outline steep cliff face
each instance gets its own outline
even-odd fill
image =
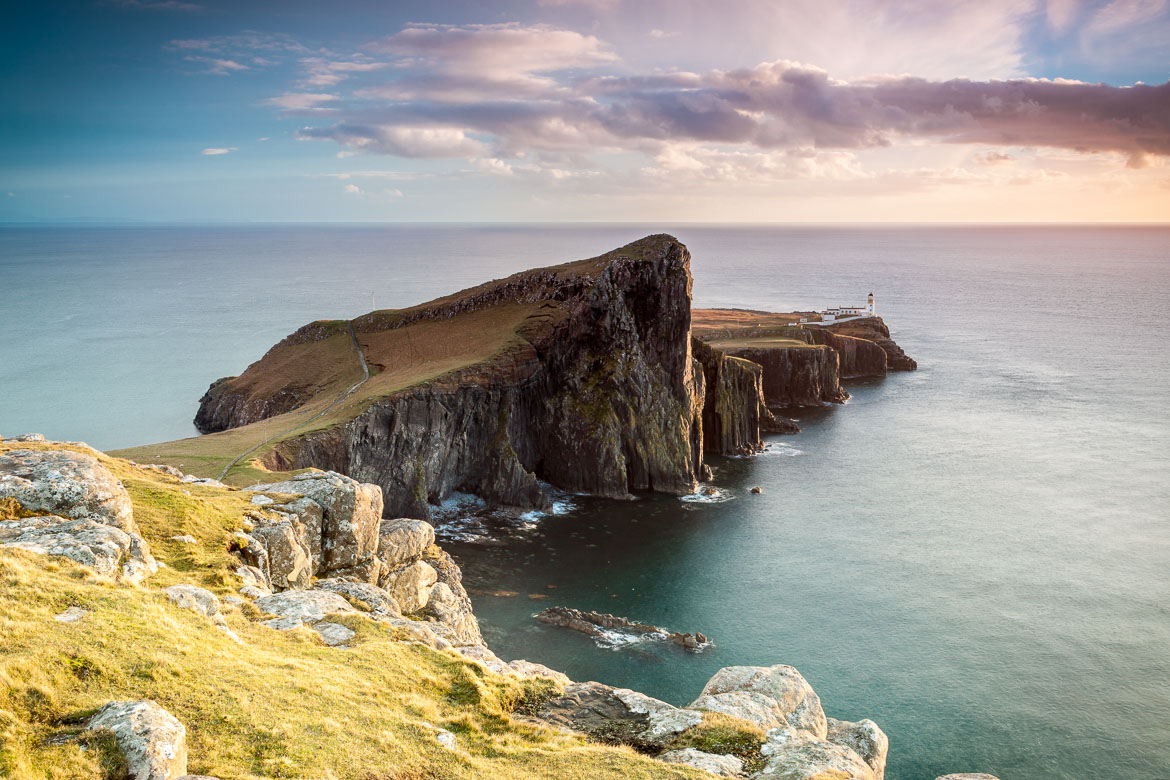
[[[828,346],[801,346],[797,347],[769,346],[762,344],[758,346],[729,346],[724,348],[727,354],[759,364],[762,368],[763,397],[768,406],[818,406],[828,402],[842,402],[849,397],[840,384],[840,357],[836,350]]]
[[[691,349],[702,369],[705,382],[705,399],[702,412],[702,423],[704,450],[709,453],[742,455],[754,453],[761,448],[760,429],[773,430],[779,424],[764,405],[763,370],[759,364],[740,358],[730,356],[694,338]]]
[[[870,341],[878,345],[886,355],[888,371],[916,371],[917,365],[891,337],[888,328],[880,317],[868,317],[828,326],[824,330],[835,335]],[[861,376],[869,374],[857,374]]]
[[[809,328],[803,330],[810,338],[810,343],[826,345],[835,350],[839,357],[839,374],[841,379],[885,376],[888,370],[887,353],[881,346],[873,341],[858,337],[843,335],[820,328]]]
[[[279,443],[262,457],[269,468],[317,467],[334,470],[383,487],[387,516],[426,516],[427,507],[455,491],[474,493],[495,504],[540,508],[549,502],[542,481],[566,490],[620,498],[645,489],[679,494],[692,491],[702,470],[705,379],[691,353],[689,252],[670,236],[653,236],[596,259],[521,274],[410,310],[375,313],[354,321],[356,336],[372,366],[389,375],[400,369],[401,355],[385,346],[406,333],[413,352],[432,348],[419,337],[430,322],[442,327],[444,343],[470,319],[506,324],[498,343],[478,360],[465,360],[460,368],[363,401],[362,409],[349,418]],[[751,406],[758,406],[759,391],[748,373],[745,381],[724,380],[727,405],[737,386],[746,388]],[[263,360],[239,378],[250,388],[262,384]],[[733,440],[758,442],[758,418]],[[229,387],[215,401],[220,408],[231,407]],[[481,336],[485,328],[469,329],[468,338]],[[428,357],[422,367],[446,364]]]

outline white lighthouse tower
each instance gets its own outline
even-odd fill
[[[868,296],[867,303],[867,308],[868,316],[876,316],[875,302],[875,298],[873,292],[870,292]]]

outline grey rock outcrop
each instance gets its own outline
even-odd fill
[[[379,587],[366,583],[354,582],[332,579],[318,580],[315,584],[316,589],[333,592],[358,601],[367,605],[370,613],[392,616],[397,616],[401,614],[401,609],[390,593]]]
[[[864,719],[858,722],[848,722],[827,718],[828,729],[826,737],[828,741],[847,747],[860,756],[873,771],[876,780],[883,780],[889,744],[887,736],[872,720]]]
[[[65,518],[88,521],[118,529],[130,539],[130,549],[121,562],[123,576],[135,582],[157,571],[157,565],[135,523],[130,497],[124,486],[93,456],[67,450],[44,450],[20,449],[0,453],[0,499],[13,499],[23,512],[36,515],[55,515]]]
[[[250,486],[248,490],[260,492],[302,495],[321,507],[320,560],[316,570],[326,572],[355,567],[373,559],[378,548],[378,534],[383,508],[382,491],[377,485],[359,482],[336,472],[313,471],[300,474],[288,481]],[[314,539],[307,543],[310,554],[317,543]],[[311,536],[316,536],[315,530],[308,526],[305,531]]]
[[[69,519],[51,515],[0,521],[0,547],[13,547],[45,555],[62,556],[103,575],[112,576],[124,574],[134,581],[141,578],[132,575],[138,570],[131,566],[128,572],[124,567],[131,561],[135,547],[130,535],[114,527],[86,519]]]
[[[719,776],[728,777],[741,777],[743,770],[743,760],[731,755],[719,755],[705,752],[692,748],[666,751],[656,757],[663,762],[681,764]]]
[[[137,780],[168,780],[186,775],[187,759],[186,728],[176,718],[152,700],[114,701],[103,706],[88,722],[88,729],[105,729],[112,732],[127,762],[129,774]]]
[[[580,732],[600,740],[627,744],[645,749],[659,749],[676,735],[698,724],[702,719],[701,713],[691,710],[679,709],[667,703],[628,689],[615,688],[595,682],[584,682],[567,685],[562,695],[549,701],[539,710],[537,717],[547,723]]]
[[[388,570],[408,561],[418,558],[435,540],[435,532],[433,527],[425,521],[409,518],[395,518],[381,521],[378,541],[377,554]]]
[[[736,666],[721,668],[705,685],[699,698],[690,706],[719,711],[756,722],[767,729],[775,724],[761,717],[761,712],[766,709],[768,715],[795,729],[806,731],[823,740],[827,733],[827,722],[819,697],[805,679],[795,668],[784,664],[768,667]],[[738,704],[749,705],[740,710],[735,710]],[[759,694],[749,697],[728,694]]]
[[[765,766],[758,776],[783,780],[820,780],[831,777],[835,780],[877,780],[873,770],[858,754],[846,746],[820,738],[807,731],[788,727],[781,727],[769,731],[760,753],[766,758]]]
[[[388,572],[381,585],[394,599],[404,613],[409,614],[420,610],[427,605],[432,587],[437,581],[437,572],[430,566],[419,559],[411,563],[404,564]]]
[[[298,618],[306,622],[317,622],[332,614],[356,614],[357,610],[344,598],[336,593],[322,590],[292,590],[257,598],[253,605],[264,612],[282,617]]]
[[[168,587],[165,591],[167,598],[178,607],[192,611],[207,617],[211,617],[219,613],[219,600],[214,594],[203,588],[187,584],[179,584]]]

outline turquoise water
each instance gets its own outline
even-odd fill
[[[110,448],[188,434],[196,400],[211,379],[239,371],[275,341],[309,319],[367,311],[372,290],[380,307],[408,304],[521,268],[595,254],[649,232],[671,230],[693,250],[696,305],[791,309],[859,301],[871,288],[895,337],[922,368],[853,386],[848,405],[799,414],[803,434],[776,438],[773,453],[719,462],[716,483],[732,497],[723,503],[695,504],[657,495],[629,503],[579,499],[575,508],[497,546],[455,545],[489,642],[503,656],[541,661],[580,679],[600,679],[685,704],[716,668],[733,663],[792,663],[810,679],[833,717],[875,719],[891,738],[888,778],[931,778],[945,771],[988,771],[1006,780],[1170,778],[1170,414],[1170,324],[1170,230],[1147,228],[719,228],[688,226],[480,227],[258,227],[0,230],[0,299],[7,333],[0,345],[0,433],[34,430]],[[708,633],[717,647],[697,656],[658,646],[598,647],[585,637],[535,623],[531,613],[552,603],[610,611],[677,629]]]

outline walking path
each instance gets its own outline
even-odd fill
[[[347,324],[351,340],[359,360],[363,373],[363,378],[354,384],[324,409],[309,419],[275,435],[266,437],[264,441],[256,444],[236,457],[224,467],[217,479],[221,482],[231,469],[246,457],[267,444],[275,438],[279,438],[295,431],[322,417],[355,392],[357,388],[363,384],[370,378],[370,374],[365,356],[357,340],[351,319]]]

